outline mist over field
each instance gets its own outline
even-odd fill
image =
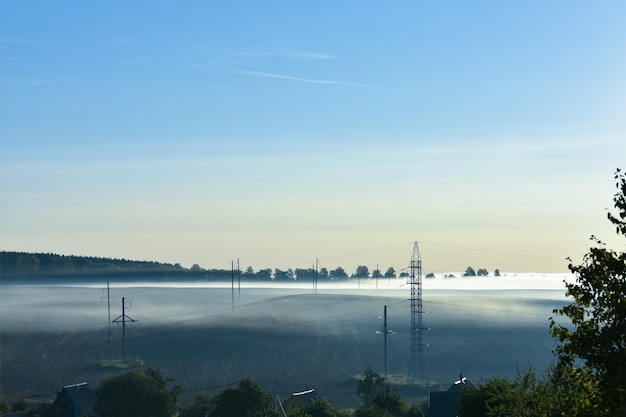
[[[126,315],[134,320],[126,325],[126,353],[128,361],[146,367],[159,367],[185,389],[184,402],[199,392],[217,392],[242,378],[251,376],[268,392],[275,392],[286,398],[292,392],[311,386],[337,406],[357,405],[354,378],[370,366],[380,373],[384,372],[383,337],[375,332],[383,328],[382,309],[387,305],[389,329],[396,332],[388,335],[388,371],[392,378],[407,376],[410,357],[410,316],[409,287],[402,279],[372,279],[319,285],[316,292],[310,283],[285,283],[281,285],[242,283],[232,289],[230,282],[217,285],[152,283],[110,285],[111,321],[122,315],[122,297],[126,302]],[[475,382],[495,376],[511,376],[530,365],[541,371],[551,363],[554,344],[549,334],[549,319],[554,309],[567,303],[563,281],[568,275],[521,274],[501,277],[449,278],[423,279],[424,326],[431,329],[424,333],[424,354],[429,381],[435,390],[445,387],[462,373]],[[109,324],[106,283],[102,285],[42,286],[1,285],[0,289],[1,345],[1,393],[3,398],[48,398],[64,385],[85,381],[95,388],[101,378],[118,370],[106,364],[122,359],[122,324]],[[418,399],[424,393],[400,390],[403,397]]]

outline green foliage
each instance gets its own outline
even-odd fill
[[[385,273],[384,276],[386,278],[396,278],[396,272],[394,268],[393,267],[389,267]]]
[[[470,266],[468,266],[463,274],[463,276],[467,277],[468,276],[476,276],[476,273],[474,269]]]
[[[355,412],[355,417],[419,417],[424,415],[420,407],[416,405],[408,406],[398,393],[397,389],[391,386],[384,378],[370,368],[368,368],[359,380],[357,387],[357,395],[365,404]]]
[[[356,271],[354,275],[354,277],[363,278],[369,278],[369,270],[367,266],[363,265],[359,265],[358,267],[357,265]]]
[[[370,405],[377,391],[382,387],[385,382],[385,378],[380,375],[369,367],[363,374],[362,377],[358,380],[356,393],[359,398],[363,401],[366,406]]]
[[[34,255],[24,253],[18,255],[15,261],[15,265],[18,270],[18,273],[28,275],[35,274],[39,271],[40,267],[40,263],[39,258]]]
[[[323,267],[319,270],[318,277],[319,280],[324,280],[329,278],[329,273],[328,269]]]
[[[341,267],[337,267],[337,268],[331,271],[330,272],[330,277],[334,280],[342,280],[348,278],[348,276],[345,270]]]
[[[258,280],[264,280],[266,281],[271,280],[272,276],[272,269],[270,268],[266,268],[260,270],[255,273],[255,279]]]
[[[296,268],[294,271],[295,279],[296,279],[300,282],[310,282],[314,280],[316,276],[316,272],[314,268]],[[317,276],[319,280],[319,273],[318,273]]]
[[[480,276],[488,276],[489,274],[489,272],[484,268],[479,268],[477,272],[477,275]]]
[[[179,417],[198,417],[211,415],[214,411],[215,407],[214,401],[214,397],[210,394],[206,393],[201,393],[195,397],[192,406],[184,407],[180,410]]]
[[[382,411],[391,415],[403,415],[407,408],[405,401],[400,397],[396,388],[392,388],[388,383],[384,383],[376,392],[371,402],[371,405],[378,410]]]
[[[3,400],[4,401],[0,401],[0,413],[4,414],[8,413],[12,411],[12,409],[11,405],[7,402]]]
[[[550,417],[558,415],[558,392],[550,378],[539,379],[532,368],[524,373],[518,372],[517,377],[512,381],[500,377],[491,379],[477,389],[468,389],[464,391],[458,401],[458,408],[460,417]]]
[[[227,388],[214,398],[214,408],[209,416],[213,417],[272,417],[276,415],[273,410],[273,405],[272,396],[264,393],[258,385],[250,378],[246,378],[239,382],[237,387],[231,388]]]
[[[21,399],[19,400],[13,404],[12,409],[12,411],[21,411],[25,412],[29,410],[30,409],[30,405],[23,399]]]
[[[494,276],[496,277],[500,277],[500,271],[499,269],[495,269],[494,272]]]
[[[174,381],[170,378],[164,378],[159,369],[150,368],[144,371],[134,370],[110,377],[102,381],[96,391],[96,409],[102,417],[169,417],[175,415],[177,396],[183,391],[179,385],[168,390],[167,384]]]
[[[278,268],[275,268],[274,273],[274,280],[277,281],[288,281],[293,279],[293,271],[290,269],[285,271]]]
[[[626,416],[626,296],[626,252],[617,252],[606,248],[600,240],[592,235],[592,239],[597,246],[591,248],[580,265],[569,264],[569,268],[576,278],[575,283],[566,283],[567,296],[573,298],[573,303],[553,311],[556,315],[567,317],[572,324],[562,324],[551,318],[551,332],[557,343],[556,353],[558,358],[562,384],[567,400],[563,403],[573,405],[567,411],[567,415]],[[616,226],[617,234],[626,237],[626,176],[618,170],[615,176],[618,192],[614,198],[617,216],[609,213],[608,218]]]
[[[327,400],[320,397],[315,397],[309,404],[305,406],[300,407],[291,417],[348,417],[348,414],[346,412],[339,410],[333,408]]]

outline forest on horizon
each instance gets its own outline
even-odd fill
[[[236,264],[232,269],[205,269],[196,264],[189,268],[176,264],[85,256],[63,255],[48,253],[37,253],[6,251],[0,251],[0,277],[2,281],[23,283],[43,281],[47,282],[64,281],[99,281],[103,279],[117,281],[164,281],[179,280],[223,282],[235,279],[245,281],[279,281],[283,282],[296,281],[302,282],[323,281],[343,281],[352,279],[401,278],[409,277],[407,272],[397,273],[393,267],[389,267],[384,273],[378,269],[370,270],[366,265],[359,265],[354,272],[350,273],[340,266],[331,270],[324,268],[289,268],[284,270],[279,268],[264,268],[255,271],[251,266],[241,270]],[[469,265],[463,276],[486,276],[490,273],[484,267],[476,270]],[[495,269],[494,276],[500,276],[499,270]],[[427,274],[425,278],[433,278],[434,274]],[[451,274],[445,277],[454,278]]]
[[[189,268],[176,264],[97,257],[51,254],[53,253],[36,253],[1,251],[0,256],[0,276],[3,281],[26,282],[32,281],[77,280],[95,281],[104,278],[121,281],[128,280],[184,280],[229,281],[234,278],[246,281],[311,281],[316,278],[320,280],[346,280],[352,278],[394,278],[398,276],[391,266],[384,274],[377,270],[370,272],[366,266],[359,266],[353,274],[348,274],[341,266],[331,270],[323,267],[316,271],[314,267],[289,269],[269,268],[260,269],[256,271],[250,266],[240,271],[236,265],[231,269],[205,269],[196,264]]]

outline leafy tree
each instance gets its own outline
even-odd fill
[[[287,281],[291,279],[289,275],[289,271],[285,271],[278,268],[275,268],[274,275],[274,280],[279,281]]]
[[[294,272],[295,276],[296,279],[301,282],[308,282],[312,281],[315,277],[316,276],[316,272],[314,268],[296,268]],[[319,277],[319,272],[318,274],[318,279]]]
[[[30,404],[23,399],[21,399],[14,403],[12,407],[12,411],[20,411],[24,412],[28,411],[30,408]]]
[[[370,276],[368,267],[364,265],[359,265],[358,267],[357,265],[356,271],[354,275],[354,277],[363,278],[369,278],[369,276]]]
[[[420,407],[415,405],[408,407],[404,399],[401,398],[396,388],[391,386],[384,378],[370,368],[368,368],[364,373],[357,386],[357,395],[364,401],[364,405],[356,410],[355,417],[423,417],[424,415]]]
[[[369,367],[368,368],[359,380],[357,386],[357,396],[363,401],[366,406],[370,405],[377,391],[382,387],[385,382],[385,378],[380,375]]]
[[[330,277],[334,280],[339,280],[348,278],[346,271],[340,266],[330,272]]]
[[[179,417],[192,417],[207,416],[212,414],[215,408],[214,398],[211,394],[205,393],[201,393],[195,397],[192,405],[187,407],[182,408],[180,412]]]
[[[372,278],[383,278],[383,274],[381,273],[380,269],[377,268],[372,271]]]
[[[270,281],[272,276],[272,272],[271,268],[266,268],[258,271],[253,275],[255,275],[255,279],[265,281]]]
[[[320,397],[316,397],[307,405],[302,407],[293,414],[293,417],[348,417],[348,413],[333,408],[327,400]]]
[[[213,417],[274,417],[272,396],[264,393],[258,385],[250,378],[245,378],[240,381],[237,387],[227,388],[214,398],[214,403],[215,407],[209,416]]]
[[[377,409],[388,413],[392,415],[403,415],[407,407],[405,401],[400,396],[396,388],[392,388],[388,383],[384,383],[382,387],[378,389],[373,398],[371,405]]]
[[[394,268],[393,267],[389,267],[385,273],[384,276],[386,278],[396,278],[396,272]]]
[[[143,372],[139,370],[133,370],[107,378],[101,382],[96,391],[96,411],[103,417],[169,417],[175,414],[177,397],[183,391],[179,385],[168,390],[167,384],[174,381],[170,378],[164,378],[159,369],[150,368]]]
[[[479,268],[477,272],[477,275],[480,276],[488,276],[489,272],[484,268]]]
[[[495,269],[494,271],[494,275],[495,277],[499,277],[500,276],[500,272],[499,269]]]
[[[431,272],[431,273],[426,274],[425,277],[426,278],[435,278],[435,274]]]
[[[576,278],[575,283],[566,283],[566,295],[574,299],[572,303],[554,311],[555,315],[568,317],[572,325],[557,323],[555,318],[551,318],[551,331],[558,344],[556,350],[560,369],[568,397],[565,403],[573,407],[566,413],[570,415],[626,416],[626,252],[617,252],[606,248],[600,240],[594,236],[590,238],[597,244],[583,258],[582,264],[578,265],[569,264],[569,268]],[[617,215],[608,212],[608,218],[616,227],[617,234],[626,237],[626,176],[618,169],[615,176],[617,190],[614,199]],[[582,403],[578,403],[581,385],[586,385],[590,395],[585,396]]]
[[[7,402],[3,400],[1,401],[0,402],[0,413],[4,414],[8,413],[12,411],[11,405]]]
[[[470,266],[468,266],[463,274],[463,276],[467,277],[468,276],[476,276],[476,273],[474,269]]]
[[[507,417],[511,416],[528,417],[550,417],[559,415],[558,404],[558,392],[551,380],[550,376],[542,379],[537,376],[532,368],[523,373],[519,371],[516,378],[512,381],[501,377],[492,378],[477,388],[464,390],[457,403],[460,416],[485,417]]]
[[[327,268],[324,267],[320,269],[318,275],[318,279],[323,280],[321,279],[327,280],[329,277],[329,272]]]

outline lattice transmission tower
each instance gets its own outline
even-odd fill
[[[418,379],[422,382],[425,382],[425,365],[423,349],[424,345],[423,340],[423,319],[422,280],[422,260],[417,241],[414,245],[409,267],[409,275],[408,282],[410,286],[411,322],[411,350],[410,367],[408,376],[410,380],[414,381]]]

